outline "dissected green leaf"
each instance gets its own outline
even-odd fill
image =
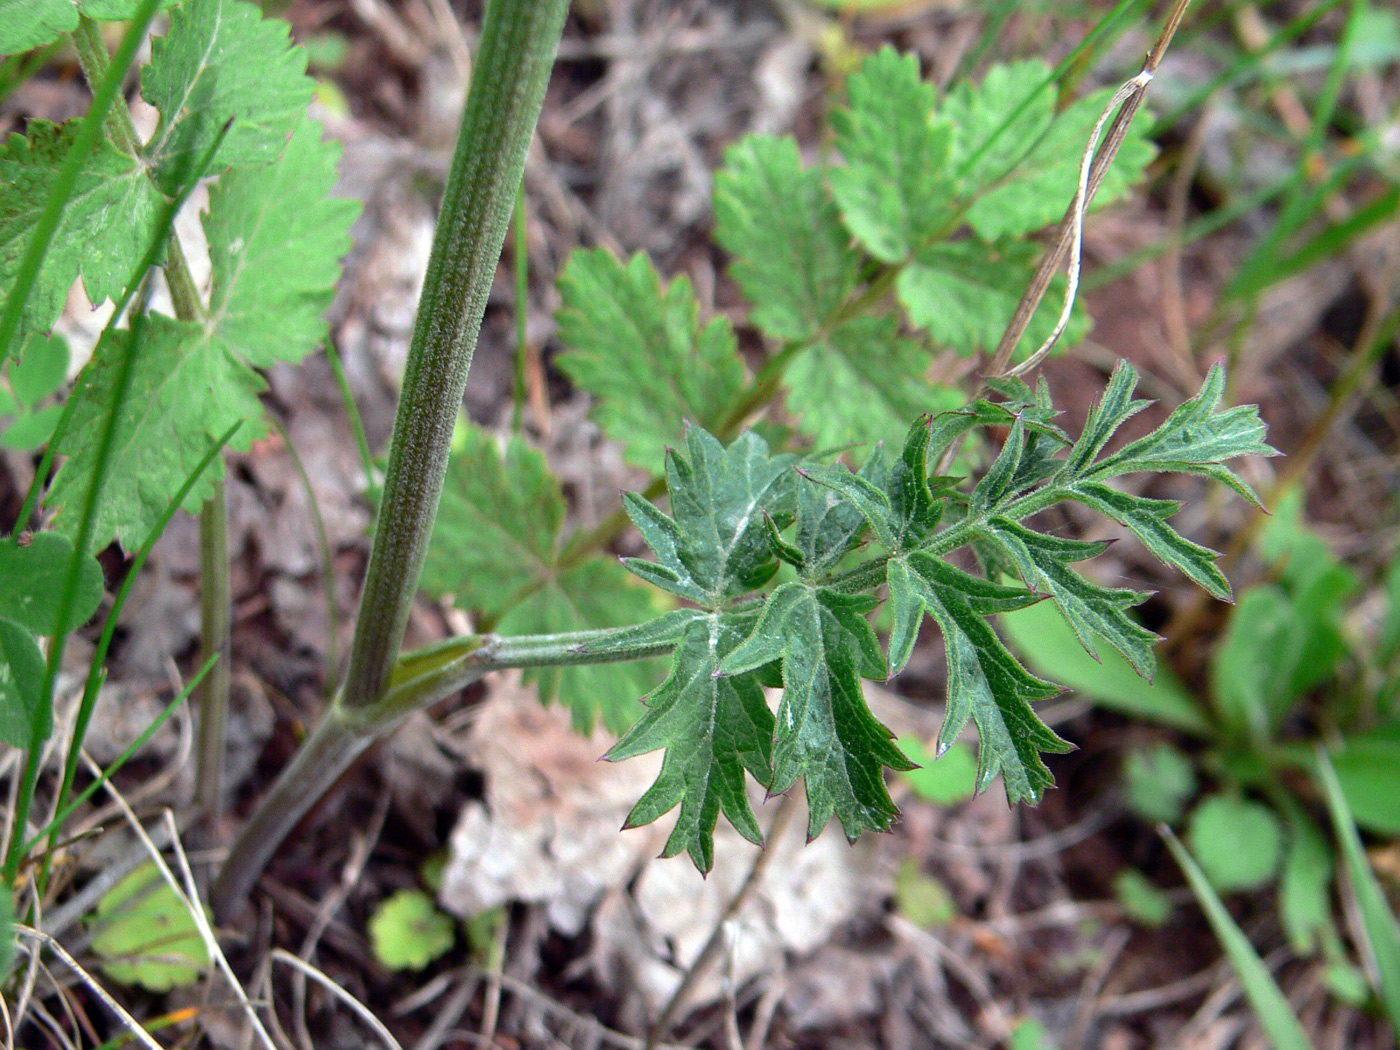
[[[29,748],[36,722],[40,718],[46,719],[40,735],[45,739],[52,733],[52,713],[49,705],[43,704],[41,696],[45,668],[44,659],[34,636],[28,629],[0,615],[0,741],[16,748]]]
[[[1181,508],[1176,501],[1153,499],[1127,494],[1097,482],[1079,481],[1067,490],[1069,497],[1127,527],[1156,558],[1184,573],[1217,598],[1228,600],[1230,593],[1229,583],[1216,565],[1216,552],[1186,539],[1172,529],[1167,520]]]
[[[322,140],[320,124],[304,118],[282,145],[282,152],[275,164],[238,168],[225,174],[211,190],[209,209],[203,218],[213,271],[207,324],[221,344],[249,364],[264,369],[279,361],[295,363],[317,347],[328,329],[323,314],[330,304],[340,272],[340,260],[350,249],[349,229],[361,209],[357,202],[328,196],[336,181],[336,164],[341,152],[340,144]]]
[[[72,539],[54,532],[44,531],[30,536],[27,543],[0,543],[0,615],[18,623],[36,634],[50,636],[59,633],[59,606],[73,550]],[[103,594],[104,578],[101,567],[93,556],[87,555],[80,560],[78,584],[69,616],[61,629],[65,633],[83,625],[95,612]]]
[[[1258,414],[1257,406],[1247,405],[1219,410],[1226,383],[1223,366],[1216,364],[1211,369],[1200,391],[1173,411],[1167,420],[1148,435],[1099,460],[1086,475],[1101,480],[1138,471],[1152,471],[1201,475],[1223,483],[1257,506],[1263,506],[1252,489],[1231,470],[1223,465],[1225,460],[1245,455],[1272,456],[1278,453],[1264,441],[1265,427]]]
[[[22,322],[29,332],[51,329],[75,280],[81,275],[88,298],[95,303],[120,296],[155,233],[163,199],[152,185],[142,164],[100,140],[82,169],[55,230],[37,280],[24,307]],[[26,136],[12,135],[0,153],[0,298],[12,289],[21,261],[59,169],[72,146],[78,127],[76,120],[62,126],[39,120],[29,122]]]
[[[452,918],[438,909],[428,895],[418,889],[404,889],[396,892],[377,906],[368,923],[371,945],[376,959],[391,970],[420,970],[452,948],[455,940],[455,927]]]
[[[1186,805],[1196,793],[1197,783],[1194,766],[1188,757],[1169,744],[1159,743],[1149,748],[1132,750],[1123,766],[1128,805],[1137,815],[1154,822],[1174,824],[1179,821]]]
[[[899,274],[896,283],[898,297],[912,325],[927,329],[933,339],[964,357],[995,349],[1033,275],[1040,248],[1030,242],[1006,241],[992,247],[973,241],[938,242],[920,249]],[[1040,345],[1055,327],[1063,306],[1064,278],[1057,277],[1030,321],[1013,358],[1023,357]],[[1059,346],[1066,347],[1083,338],[1090,326],[1087,314],[1077,301]]]
[[[664,748],[665,756],[659,778],[637,803],[627,819],[627,828],[648,824],[678,805],[681,813],[661,855],[671,857],[686,849],[700,872],[708,872],[713,864],[713,831],[720,811],[746,839],[760,844],[763,837],[748,801],[745,769],[766,786],[770,780],[774,722],[757,679],[751,674],[716,676],[721,661],[743,638],[740,628],[752,627],[752,618],[737,624],[725,617],[714,615],[693,622],[675,651],[670,676],[648,699],[645,713],[608,753],[609,760],[620,760]]]
[[[78,5],[84,15],[97,20],[128,20],[134,17],[140,4],[140,0],[78,0]],[[182,1],[180,0],[159,0],[158,9],[169,8]]]
[[[91,950],[103,960],[102,968],[114,981],[138,985],[156,993],[194,984],[209,965],[208,952],[197,925],[185,902],[176,894],[153,863],[146,863],[131,873],[100,899],[94,914]]]
[[[768,334],[778,340],[806,340],[818,334],[856,285],[860,260],[839,220],[837,209],[827,195],[820,170],[804,169],[794,139],[752,134],[727,149],[724,167],[716,174],[714,188],[715,239],[733,258],[731,271],[753,307],[751,321]]]
[[[78,11],[75,0],[0,0],[0,55],[15,54],[50,43],[61,35],[74,29],[78,23]]]
[[[841,324],[827,335],[812,341],[790,363],[784,373],[788,407],[820,448],[853,443],[871,445],[879,441],[898,439],[912,417],[960,405],[963,397],[954,389],[934,386],[923,378],[931,361],[928,352],[915,341],[899,337],[897,320],[889,316],[864,315]]]
[[[1214,795],[1204,800],[1190,815],[1188,838],[1193,852],[1214,886],[1222,892],[1253,889],[1269,881],[1278,868],[1283,842],[1279,822],[1273,811],[1261,804],[1230,796]]]
[[[1128,589],[1103,587],[1092,582],[1070,568],[1071,564],[1098,556],[1107,544],[1074,541],[1038,532],[1002,517],[993,516],[981,531],[985,537],[1001,546],[1008,554],[1022,580],[1030,589],[1050,596],[1074,631],[1079,643],[1095,660],[1099,658],[1095,637],[1102,637],[1123,655],[1141,676],[1150,680],[1156,671],[1154,645],[1158,636],[1140,624],[1128,611],[1142,602],[1148,595]]]
[[[244,452],[263,431],[262,408],[257,395],[265,386],[257,373],[233,357],[204,324],[178,322],[153,313],[140,330],[130,391],[118,418],[112,454],[93,531],[91,550],[101,549],[116,536],[127,549],[136,549],[146,540],[168,504],[213,445],[237,422],[244,422],[229,445]],[[69,457],[46,496],[46,506],[57,511],[53,527],[71,538],[76,535],[81,506],[95,466],[101,432],[111,401],[118,364],[133,336],[131,331],[117,328],[104,335],[72,394],[72,416],[57,450]],[[223,468],[217,460],[191,489],[183,508],[194,513],[209,496]]]
[[[887,45],[866,59],[858,72],[846,79],[850,107],[835,110],[830,118],[838,149],[847,163],[830,171],[828,180],[847,227],[874,257],[888,263],[900,263],[950,217],[952,190],[947,161],[954,130],[945,123],[934,124],[931,119],[934,100],[933,88],[921,80],[918,59],[914,54],[900,55]]]
[[[924,552],[915,552],[888,562],[889,593],[895,622],[890,641],[891,666],[898,669],[907,661],[925,611],[941,628],[948,665],[947,712],[939,737],[940,749],[951,745],[971,717],[979,731],[978,789],[985,789],[998,772],[1002,773],[1009,803],[1037,800],[1053,780],[1040,752],[1064,753],[1072,748],[1038,718],[1031,703],[1056,695],[1059,688],[1030,674],[1003,645],[986,619],[991,614],[1019,609],[1038,600],[1032,593],[978,579]]]
[[[213,171],[230,166],[266,164],[281,154],[311,100],[314,84],[305,74],[305,52],[290,46],[288,23],[278,19],[264,19],[258,6],[239,0],[187,0],[172,16],[169,33],[153,41],[150,63],[141,70],[142,96],[159,110],[162,119],[143,152],[157,186],[167,194],[175,193],[229,121],[233,121],[210,166]]]
[[[784,693],[778,710],[773,752],[772,792],[786,792],[800,776],[804,782],[809,811],[808,838],[818,835],[835,812],[849,840],[854,841],[863,829],[886,830],[898,814],[884,783],[883,768],[907,769],[912,766],[892,740],[890,732],[871,713],[864,700],[860,677],[884,678],[885,663],[877,637],[865,618],[875,600],[794,581],[779,587],[769,597],[750,636],[720,662],[720,673],[733,676],[781,659]]]
[[[774,574],[778,564],[764,516],[786,523],[791,520],[794,488],[791,456],[771,456],[765,442],[749,430],[725,449],[713,436],[695,426],[686,431],[686,457],[671,449],[667,455],[667,477],[672,516],[667,516],[646,500],[629,493],[624,496],[627,511],[658,559],[657,563],[629,558],[624,564],[635,574],[659,587],[715,610],[726,601],[760,586]]]
[[[1102,652],[1100,662],[1087,655],[1060,611],[1049,601],[999,616],[1002,631],[1033,668],[1051,680],[1059,682],[1110,709],[1200,735],[1210,735],[1213,725],[1195,696],[1181,684],[1168,667],[1160,667],[1151,682],[1143,679],[1122,656],[1110,651]]]
[[[550,473],[543,456],[516,437],[502,456],[492,435],[478,427],[466,426],[453,453],[420,584],[429,595],[451,595],[457,605],[482,615],[503,634],[552,633],[629,625],[646,620],[660,610],[651,593],[635,584],[618,565],[596,557],[566,567],[560,563],[564,499],[558,482]],[[544,701],[558,695],[572,709],[576,724],[587,728],[600,711],[609,728],[622,729],[631,721],[633,704],[656,679],[655,664],[643,662],[533,669],[527,677],[538,682]]]
[[[648,257],[638,252],[624,266],[608,251],[574,252],[558,279],[563,306],[558,316],[560,338],[570,349],[556,361],[574,383],[598,398],[592,414],[610,437],[624,444],[628,461],[659,474],[666,446],[676,441],[687,421],[713,431],[726,420],[743,385],[745,372],[731,324],[722,316],[701,327],[698,306],[689,281],[681,276],[664,289]]]

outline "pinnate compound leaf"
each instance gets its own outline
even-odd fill
[[[860,257],[852,247],[818,169],[804,169],[794,139],[751,134],[726,150],[725,166],[716,174],[714,192],[715,240],[734,257],[730,270],[753,307],[752,321],[775,340],[801,341],[815,336],[844,301],[857,282]]]
[[[263,432],[262,409],[257,396],[265,385],[257,373],[233,357],[204,324],[180,322],[152,313],[136,334],[126,329],[111,330],[104,336],[74,390],[71,420],[57,450],[68,457],[46,498],[46,505],[57,510],[55,529],[73,538],[77,534],[82,504],[94,471],[101,434],[112,400],[119,364],[132,340],[138,336],[130,390],[121,407],[90,548],[96,551],[117,537],[128,550],[140,547],[168,505],[207,453],[235,423],[243,422],[229,446],[245,452]],[[182,506],[194,513],[209,496],[224,467],[217,459],[192,487]]]
[[[739,643],[752,623],[751,616],[737,623],[730,618],[714,615],[693,621],[675,651],[670,676],[646,701],[646,712],[608,753],[608,760],[621,760],[664,748],[666,753],[658,779],[638,802],[627,819],[627,827],[643,826],[679,805],[681,813],[661,855],[669,857],[687,849],[697,869],[707,873],[713,865],[713,832],[720,811],[746,839],[759,844],[763,838],[748,800],[745,769],[766,786],[770,778],[774,720],[755,675],[716,676],[720,661]]]
[[[322,140],[319,123],[303,118],[275,163],[234,169],[223,176],[211,190],[209,210],[203,217],[213,272],[208,323],[222,343],[254,367],[265,368],[278,361],[297,362],[319,344],[328,329],[322,315],[332,300],[342,258],[350,248],[349,228],[360,211],[358,202],[328,197],[336,179],[335,166],[341,151],[339,144]]]
[[[281,153],[311,100],[315,84],[305,75],[306,58],[304,50],[290,47],[288,23],[278,19],[264,19],[257,5],[240,0],[188,0],[173,14],[169,33],[153,41],[151,61],[142,71],[142,95],[161,113],[161,122],[143,151],[157,185],[167,194],[176,193],[191,167],[202,158],[228,122],[232,123],[211,164],[211,169],[269,163]]]
[[[78,25],[78,10],[74,0],[0,0],[0,55],[12,55],[48,44]]]
[[[421,580],[422,589],[435,596],[452,595],[457,606],[477,613],[502,634],[557,633],[637,624],[660,611],[651,593],[633,583],[618,565],[597,557],[566,567],[559,563],[565,503],[558,481],[550,474],[543,456],[516,437],[502,454],[493,435],[475,426],[466,426],[454,448]],[[633,704],[657,678],[655,664],[640,662],[534,669],[526,677],[537,682],[545,702],[557,696],[572,710],[576,725],[588,728],[599,712],[610,729],[623,729],[630,721]]]
[[[962,397],[953,389],[936,387],[922,378],[931,362],[928,352],[915,341],[900,337],[895,317],[864,315],[843,323],[823,337],[814,339],[792,360],[784,374],[788,407],[821,448],[853,443],[868,444],[898,438],[912,416],[962,404]]]
[[[45,740],[52,733],[52,715],[50,706],[41,703],[41,692],[45,669],[44,659],[34,635],[27,628],[0,615],[0,741],[16,748],[29,748],[37,719],[46,718],[40,734]]]
[[[829,175],[832,191],[847,226],[873,257],[888,263],[900,263],[936,228],[950,210],[952,188],[947,161],[954,130],[949,124],[932,122],[934,89],[921,80],[917,55],[900,55],[887,45],[866,59],[859,71],[846,80],[850,107],[833,111],[831,121],[845,166],[833,168]]]
[[[940,749],[950,746],[971,718],[977,726],[980,739],[977,787],[984,789],[998,772],[1002,773],[1009,802],[1037,801],[1053,780],[1040,752],[1063,753],[1072,748],[1038,718],[1031,703],[1056,695],[1057,688],[1029,673],[1001,642],[986,619],[989,614],[1020,609],[1038,600],[1036,594],[976,578],[926,553],[916,552],[888,562],[888,580],[895,621],[890,643],[891,667],[897,670],[907,661],[925,611],[937,622],[943,635],[948,667],[947,713],[939,738]]]
[[[1223,465],[1224,460],[1245,455],[1272,456],[1278,453],[1264,441],[1265,427],[1254,404],[1219,410],[1225,387],[1225,373],[1222,365],[1216,364],[1211,369],[1200,391],[1173,411],[1167,420],[1151,433],[1097,462],[1087,474],[1099,480],[1140,471],[1168,472],[1201,475],[1223,483],[1257,506],[1263,507],[1254,491],[1231,470]]]
[[[39,635],[53,636],[59,632],[59,605],[73,550],[73,543],[69,538],[54,532],[45,531],[33,535],[26,544],[0,542],[0,615]],[[100,565],[90,554],[80,560],[78,583],[72,608],[62,629],[65,633],[83,625],[95,612],[103,594],[104,578]]]
[[[723,317],[700,327],[699,309],[689,281],[681,276],[664,289],[649,259],[639,252],[624,265],[605,249],[574,253],[558,279],[564,307],[559,313],[560,339],[570,348],[557,362],[573,382],[599,399],[591,415],[610,436],[625,445],[627,460],[656,474],[662,469],[664,447],[678,438],[685,420],[713,430],[725,421],[743,384],[745,372],[731,324]]]
[[[993,248],[973,241],[942,242],[920,249],[896,279],[897,295],[912,325],[926,329],[934,339],[963,356],[991,350],[996,346],[1033,274],[1040,247],[1030,242],[1007,241]],[[1064,280],[1057,276],[1031,320],[1017,348],[1016,357],[1024,357],[1041,344],[1054,328],[1062,308]],[[1060,345],[1067,347],[1082,338],[1090,328],[1089,319],[1077,301]]]
[[[154,236],[163,200],[140,163],[100,139],[83,167],[53,235],[37,279],[22,313],[22,324],[28,331],[48,331],[56,320],[71,287],[81,275],[88,298],[95,303],[119,296]],[[21,261],[60,167],[71,148],[79,124],[75,120],[62,126],[38,120],[29,122],[27,136],[12,135],[0,151],[0,298],[13,288]]]
[[[658,559],[657,563],[630,558],[624,563],[634,573],[657,586],[713,609],[718,609],[728,600],[760,587],[771,578],[778,564],[764,515],[785,527],[792,519],[794,494],[792,457],[770,455],[766,442],[748,430],[726,450],[715,437],[697,427],[686,429],[686,456],[674,449],[667,452],[667,475],[672,517],[631,493],[624,497],[627,511]]]
[[[719,663],[720,674],[736,675],[781,659],[784,689],[776,720],[771,791],[786,792],[800,776],[804,782],[809,811],[808,838],[818,836],[835,812],[851,842],[865,829],[887,831],[898,814],[884,783],[883,769],[908,770],[912,765],[865,703],[860,679],[885,677],[885,663],[878,639],[865,617],[875,604],[874,599],[793,581],[772,592],[750,636]]]
[[[1116,648],[1143,678],[1152,679],[1157,665],[1153,648],[1158,637],[1126,612],[1143,601],[1148,595],[1128,589],[1103,587],[1092,582],[1070,568],[1071,564],[1097,557],[1107,544],[1082,542],[1039,533],[1005,518],[993,516],[981,532],[1008,553],[1021,579],[1031,590],[1051,596],[1088,655],[1098,659],[1095,637],[1103,638]]]

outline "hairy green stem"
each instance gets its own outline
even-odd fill
[[[568,7],[567,0],[494,1],[487,5],[466,108],[457,141],[405,371],[380,510],[344,686],[311,737],[244,828],[215,884],[214,907],[224,912],[244,896],[286,834],[364,748],[401,715],[382,712],[390,687],[438,506],[454,430],[489,291],[496,272],[524,166]]]

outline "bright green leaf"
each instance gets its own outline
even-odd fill
[[[1395,790],[1400,778],[1400,724],[1390,723],[1364,733],[1344,737],[1342,747],[1331,759],[1352,817],[1364,827],[1381,834],[1400,835],[1400,791]]]
[[[771,757],[774,723],[760,686],[753,675],[715,676],[721,660],[743,639],[735,624],[720,616],[694,621],[675,651],[670,676],[646,701],[646,712],[608,753],[608,760],[621,760],[664,748],[665,756],[659,777],[638,802],[627,819],[627,828],[648,824],[678,805],[681,812],[661,855],[670,857],[686,849],[702,874],[713,867],[713,831],[720,811],[745,838],[760,844],[763,838],[748,801],[745,769],[766,786],[771,778]]]
[[[20,417],[0,433],[0,447],[33,452],[46,443],[51,437],[61,417],[64,408],[60,405],[51,405]]]
[[[46,336],[36,332],[27,339],[18,359],[12,359],[7,373],[15,396],[23,407],[32,409],[41,401],[56,392],[66,380],[70,357],[67,341],[60,335]]]
[[[1216,795],[1205,799],[1191,814],[1188,829],[1188,838],[1193,852],[1213,885],[1222,892],[1254,889],[1270,881],[1279,866],[1283,842],[1279,821],[1273,812],[1262,804],[1224,795]]]
[[[140,0],[78,0],[78,5],[84,15],[95,20],[128,20],[134,18],[140,5]],[[161,0],[157,9],[169,8],[180,2],[180,0]]]
[[[907,856],[901,863],[894,880],[894,898],[896,910],[904,919],[918,927],[931,930],[946,927],[957,917],[957,908],[952,896],[941,881],[923,871],[918,860]]]
[[[900,438],[914,416],[960,405],[963,397],[954,389],[935,387],[923,378],[931,358],[918,342],[900,337],[894,317],[865,315],[842,324],[828,335],[810,342],[791,362],[784,373],[788,408],[820,448],[852,443],[866,445]]]
[[[804,340],[815,336],[856,286],[860,260],[826,191],[820,170],[804,169],[793,139],[751,134],[729,148],[714,184],[715,239],[733,258],[731,271],[753,307],[752,322],[776,340]]]
[[[57,317],[74,282],[81,275],[88,298],[95,303],[120,296],[155,233],[162,200],[141,164],[100,139],[81,171],[52,238],[35,285],[24,307],[23,322],[28,331],[48,331]],[[29,122],[26,136],[12,135],[0,152],[0,297],[8,293],[55,178],[72,145],[79,123],[75,121],[61,126],[38,120]]]
[[[1288,827],[1288,844],[1279,881],[1279,916],[1293,951],[1300,955],[1314,954],[1332,927],[1331,894],[1335,870],[1332,850],[1322,831],[1292,799],[1285,811]]]
[[[911,765],[890,738],[891,734],[871,713],[864,699],[860,677],[884,678],[885,664],[876,635],[865,618],[874,600],[796,582],[781,586],[769,596],[752,634],[720,663],[721,674],[738,674],[781,659],[784,691],[778,711],[773,753],[772,792],[785,792],[800,776],[804,781],[809,811],[808,838],[818,835],[835,812],[851,842],[865,829],[887,831],[898,814],[884,782],[883,768],[908,769]]]
[[[27,543],[0,543],[0,614],[39,635],[52,636],[59,633],[59,604],[73,551],[72,540],[55,532],[45,531],[31,535]],[[79,579],[69,617],[62,627],[64,633],[74,630],[86,622],[95,613],[103,593],[104,579],[102,569],[94,557],[87,555],[79,561]]]
[[[174,496],[208,451],[235,422],[244,422],[229,446],[244,452],[262,432],[261,378],[218,343],[203,324],[178,322],[153,313],[141,327],[129,394],[122,405],[90,549],[99,550],[116,536],[129,551],[142,545]],[[100,343],[73,392],[72,419],[58,447],[68,457],[46,498],[46,506],[57,510],[54,527],[69,537],[76,536],[82,504],[94,470],[101,432],[110,405],[119,362],[133,336],[131,330],[110,330]],[[216,460],[189,492],[183,508],[194,513],[209,496],[215,481],[222,473],[222,462]]]
[[[228,166],[261,165],[276,159],[311,101],[314,84],[305,74],[305,52],[291,47],[287,22],[263,18],[259,7],[243,0],[188,0],[173,14],[168,34],[153,41],[150,64],[142,69],[142,96],[160,111],[161,122],[143,151],[157,185],[167,194],[175,193],[229,121],[231,125],[210,166],[214,172]]]
[[[0,740],[16,748],[29,748],[37,719],[44,718],[46,723],[41,728],[41,735],[45,740],[52,733],[52,715],[48,705],[42,703],[41,693],[45,669],[44,660],[34,636],[29,630],[6,618],[0,616]]]
[[[153,863],[145,863],[121,881],[99,900],[91,925],[93,929],[91,950],[103,960],[102,968],[114,981],[140,986],[157,993],[194,984],[209,965],[209,956],[199,928],[184,901],[176,894]]]
[[[455,938],[455,928],[452,918],[438,910],[431,898],[420,890],[407,889],[398,891],[377,906],[368,923],[372,949],[377,960],[391,970],[420,970],[452,948]]]
[[[628,461],[658,474],[663,466],[664,448],[679,439],[685,421],[713,431],[726,421],[743,384],[745,372],[731,324],[723,317],[700,327],[699,309],[689,281],[682,276],[664,289],[647,256],[637,253],[624,266],[608,251],[574,252],[558,280],[564,306],[558,315],[560,340],[570,349],[556,360],[575,385],[598,398],[592,414],[610,437],[624,444]]]
[[[50,43],[61,35],[74,29],[78,23],[78,11],[74,0],[0,0],[0,55],[12,55]]]
[[[952,189],[947,163],[953,132],[950,126],[931,122],[935,91],[921,80],[917,55],[900,55],[887,45],[866,59],[859,71],[846,80],[850,108],[836,109],[831,116],[837,147],[847,163],[829,172],[832,191],[847,226],[873,256],[887,263],[901,262],[949,217]]]
[[[993,248],[974,241],[941,242],[918,250],[912,262],[902,269],[896,281],[898,297],[912,325],[927,329],[933,339],[964,357],[995,349],[1033,275],[1040,248],[1029,242],[1008,241]],[[1028,325],[1013,359],[1023,357],[1039,346],[1055,327],[1062,309],[1063,278],[1056,278]],[[1090,330],[1087,315],[1077,302],[1059,346],[1066,347],[1081,339]]]
[[[322,140],[320,124],[303,118],[274,164],[239,168],[225,174],[210,191],[209,211],[202,217],[212,263],[212,283],[207,324],[221,344],[248,364],[264,369],[279,361],[296,363],[317,347],[328,329],[323,316],[332,299],[341,259],[350,249],[349,229],[361,209],[357,202],[331,197],[340,145]]]

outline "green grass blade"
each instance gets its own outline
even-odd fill
[[[9,357],[11,344],[18,329],[21,313],[37,278],[50,242],[82,168],[102,133],[105,119],[161,0],[144,0],[126,31],[106,75],[97,86],[88,112],[83,121],[69,154],[60,167],[47,201],[33,231],[17,274],[15,283],[0,315],[0,362]]]
[[[1356,898],[1367,943],[1377,971],[1381,1001],[1394,1032],[1400,1036],[1400,929],[1367,858],[1354,820],[1327,752],[1319,746],[1316,760],[1315,773],[1322,787]]]
[[[333,338],[329,336],[325,342],[325,352],[337,383],[356,442],[365,476],[366,497],[373,506],[377,507],[379,502],[379,485],[376,479],[376,469],[361,416]]]
[[[1311,1050],[1311,1045],[1285,996],[1262,960],[1234,920],[1194,859],[1169,828],[1164,825],[1158,829],[1187,878],[1188,882],[1208,920],[1230,959],[1259,1021],[1275,1050]]]

